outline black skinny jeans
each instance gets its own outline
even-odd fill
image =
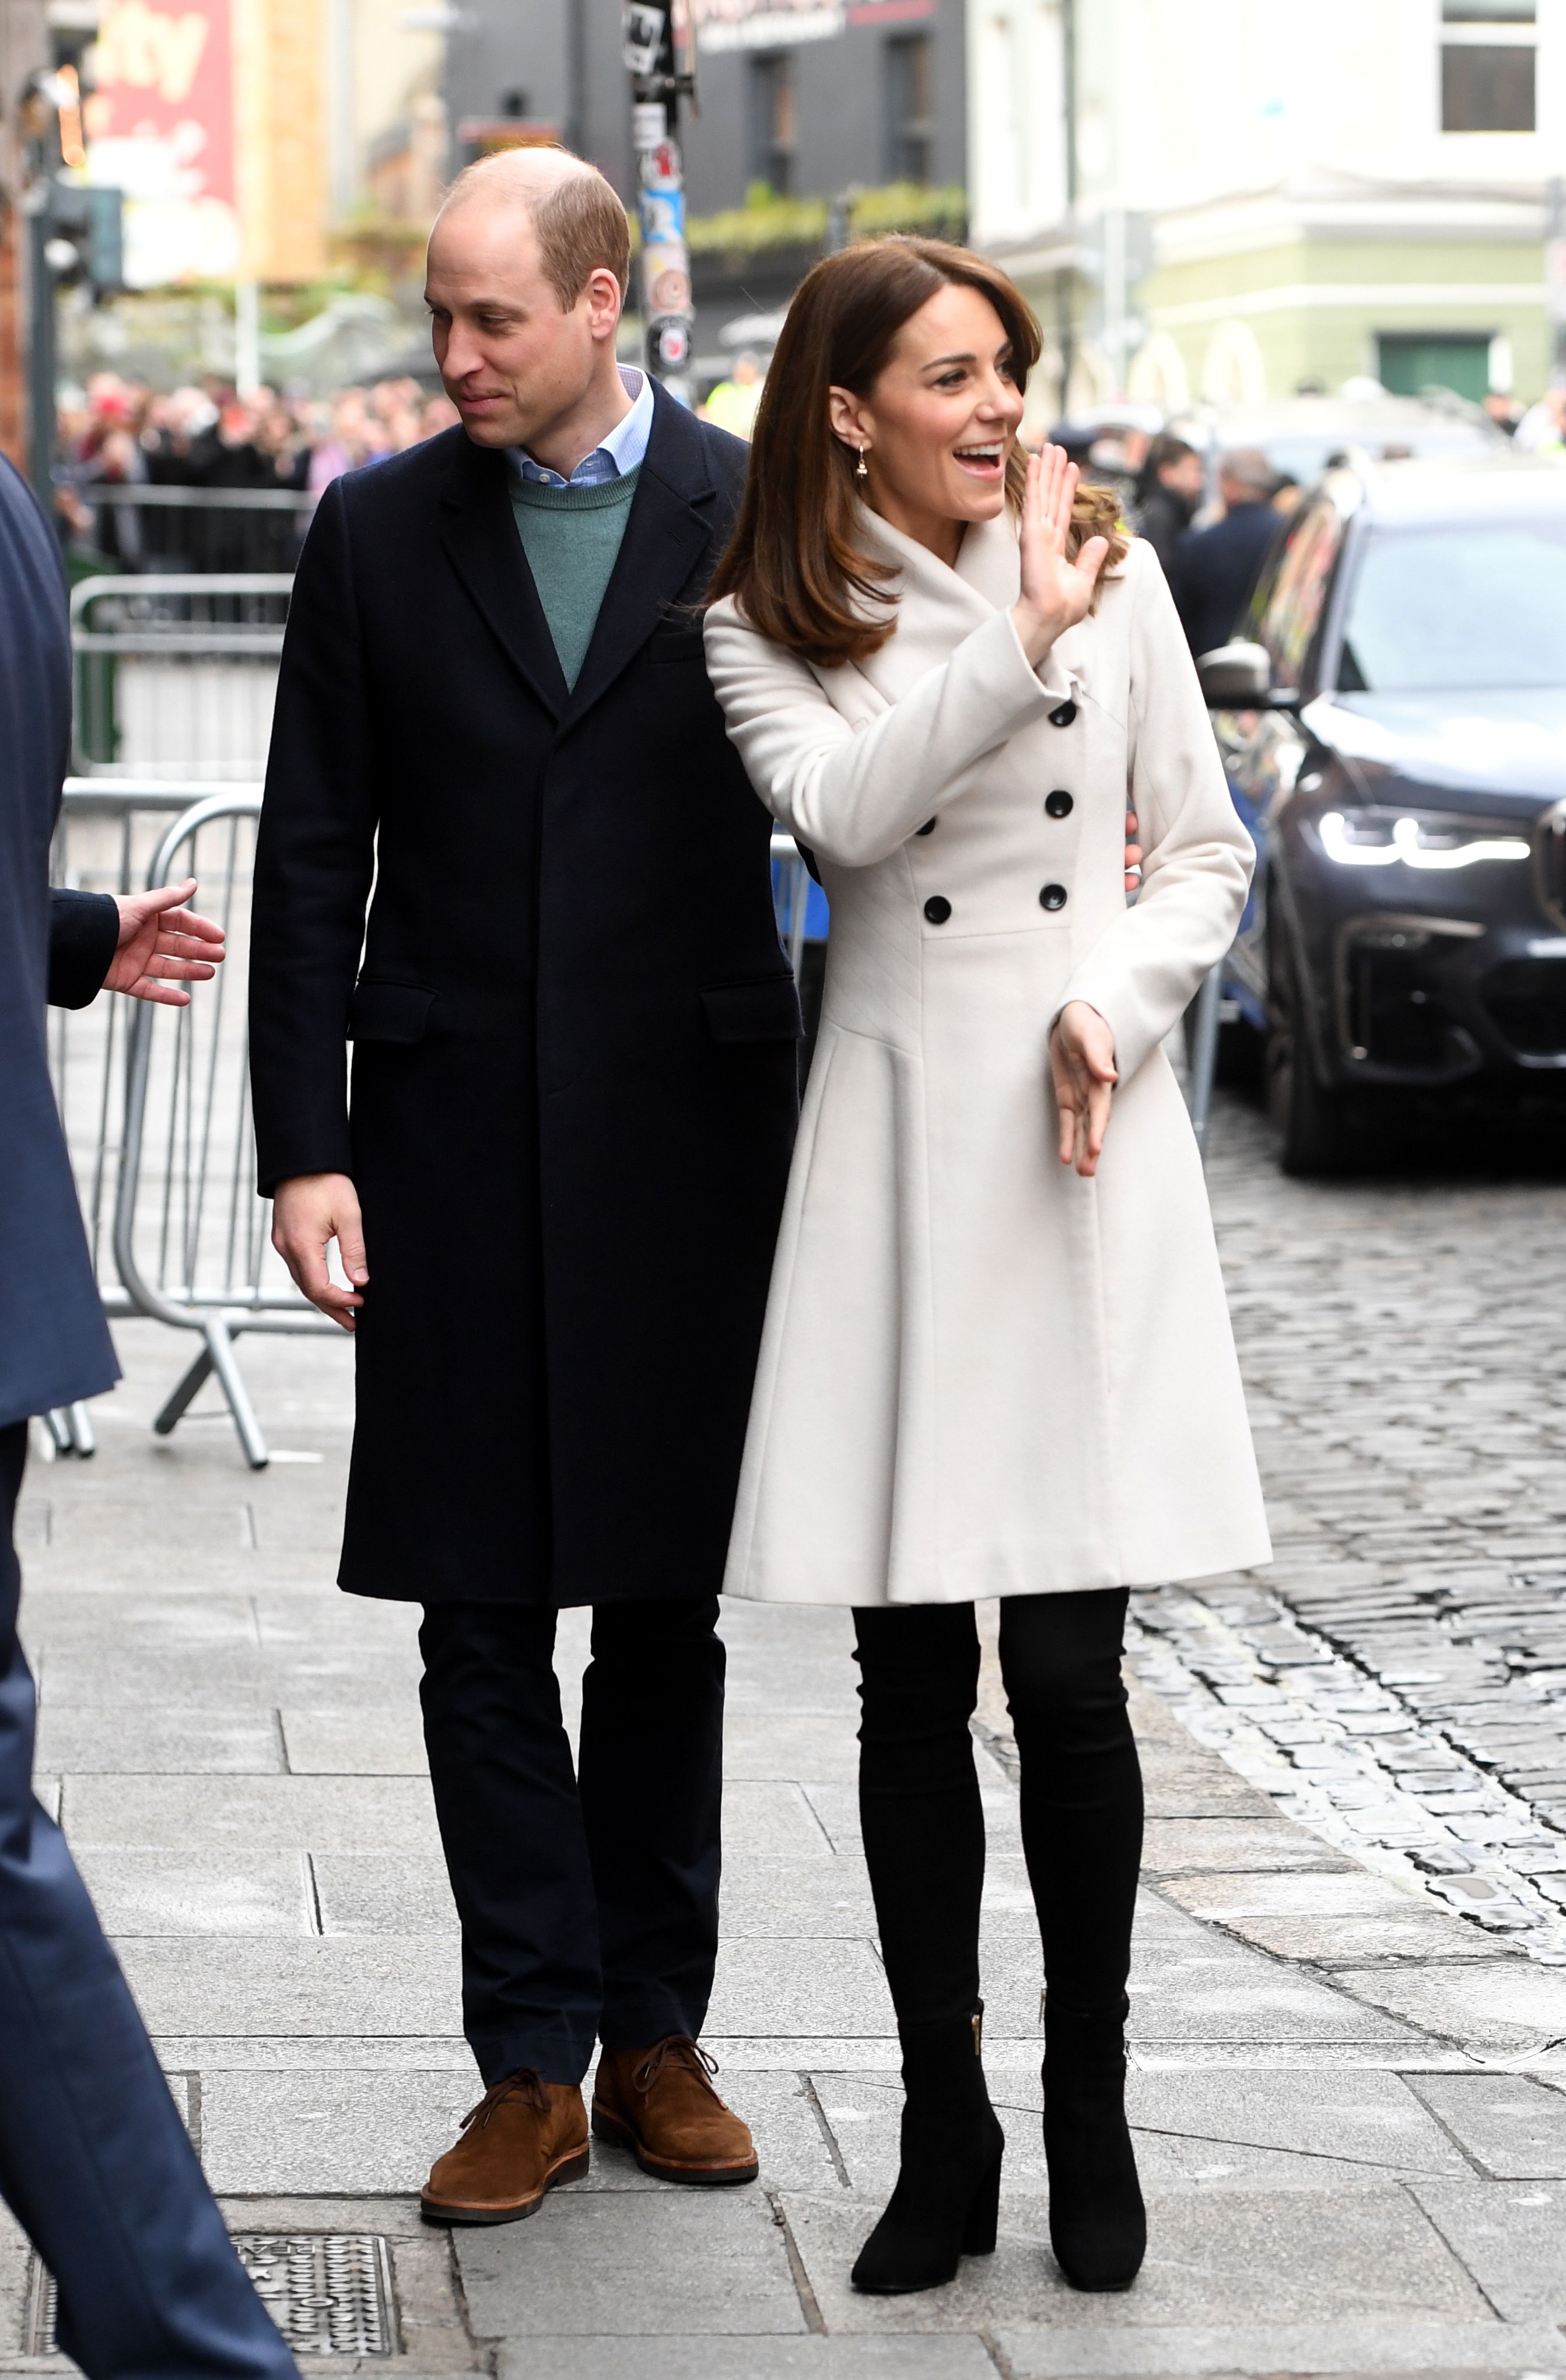
[[[856,1608],[856,1658],[861,1667],[860,1801],[864,1842],[891,1990],[901,2028],[944,2022],[966,2015],[979,1999],[978,1938],[986,1836],[968,1723],[976,1706],[980,1651],[972,1605]],[[1142,1839],[1143,1789],[1121,1669],[1127,1592],[1100,1590],[1002,1598],[1001,1604],[1000,1658],[1021,1759],[1021,1832],[1042,1939],[1047,1985],[1057,2006],[1108,2011],[1124,1993]]]

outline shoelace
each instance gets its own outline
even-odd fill
[[[658,2043],[633,2073],[634,2086],[643,2094],[649,2092],[669,2062],[675,2059],[690,2068],[707,2089],[712,2089],[710,2078],[719,2071],[718,2060],[689,2036],[673,2035]]]
[[[487,2125],[495,2110],[510,2097],[520,2097],[541,2112],[548,2113],[551,2104],[545,2084],[537,2070],[522,2068],[489,2088],[483,2097],[462,2119],[461,2130],[465,2131],[476,2123],[482,2127]]]

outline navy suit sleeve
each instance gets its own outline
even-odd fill
[[[256,856],[251,931],[250,1050],[260,1191],[265,1196],[296,1174],[352,1172],[347,1107],[346,1025],[373,871],[377,806],[364,652],[344,483],[336,480],[323,494],[299,561],[285,634]]]
[[[89,1005],[102,989],[117,944],[120,919],[117,905],[112,896],[55,888],[50,892],[47,997],[50,1005],[77,1010]]]

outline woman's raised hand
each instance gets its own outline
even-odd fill
[[[1099,535],[1085,541],[1074,562],[1067,560],[1066,544],[1079,472],[1061,447],[1050,444],[1029,459],[1019,528],[1022,591],[1011,615],[1030,664],[1037,669],[1058,637],[1087,614],[1108,543]]]

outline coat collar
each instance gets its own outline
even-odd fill
[[[605,693],[656,626],[670,616],[713,537],[712,500],[717,492],[707,460],[702,431],[694,418],[653,382],[653,424],[618,556],[575,688],[568,691],[512,515],[508,465],[500,450],[480,448],[462,436],[443,492],[443,543],[469,595],[514,666],[554,720],[573,722]]]
[[[899,570],[903,603],[912,602],[917,613],[935,605],[958,638],[1017,601],[1020,589],[1020,568],[1015,521],[1008,506],[991,519],[967,525],[954,567],[947,564],[865,506],[861,523],[867,543]],[[1092,617],[1058,638],[1051,659],[1077,690],[1087,691]]]
[[[713,539],[715,486],[708,463],[703,432],[694,417],[653,382],[653,422],[620,550],[601,602],[593,636],[569,701],[567,716],[573,722],[603,696],[658,626],[677,618],[677,605]]]

